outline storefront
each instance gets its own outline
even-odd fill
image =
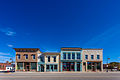
[[[37,63],[35,62],[18,62],[17,65],[17,71],[37,71]]]
[[[61,71],[82,71],[82,61],[80,60],[61,60]]]
[[[58,64],[46,64],[46,72],[58,72]]]

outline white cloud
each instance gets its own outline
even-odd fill
[[[11,28],[7,28],[3,29],[0,29],[1,32],[5,33],[5,35],[12,36],[16,35],[16,31],[15,33]]]
[[[10,53],[8,53],[0,52],[0,55],[10,55]]]
[[[13,47],[14,46],[10,44],[6,45],[9,47]]]

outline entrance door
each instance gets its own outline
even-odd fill
[[[51,71],[53,71],[53,65],[51,65]]]
[[[45,66],[41,65],[41,72],[44,72],[44,67]]]
[[[31,71],[29,69],[29,65],[26,66],[27,71]]]

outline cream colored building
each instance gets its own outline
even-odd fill
[[[103,49],[82,49],[82,64],[83,62],[82,67],[83,65],[82,70],[84,72],[89,72],[93,71],[96,72],[103,71]]]
[[[59,66],[60,68],[59,64],[60,58],[60,53],[56,53],[52,52],[54,53],[49,52],[45,52],[47,53],[44,53],[45,63],[45,69],[44,67],[46,73],[47,72],[59,72]]]

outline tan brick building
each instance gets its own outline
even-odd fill
[[[40,54],[41,53],[39,49],[37,48],[14,48],[14,49],[16,52],[16,63],[15,61],[16,67],[16,71],[37,71],[37,66],[38,54]]]

